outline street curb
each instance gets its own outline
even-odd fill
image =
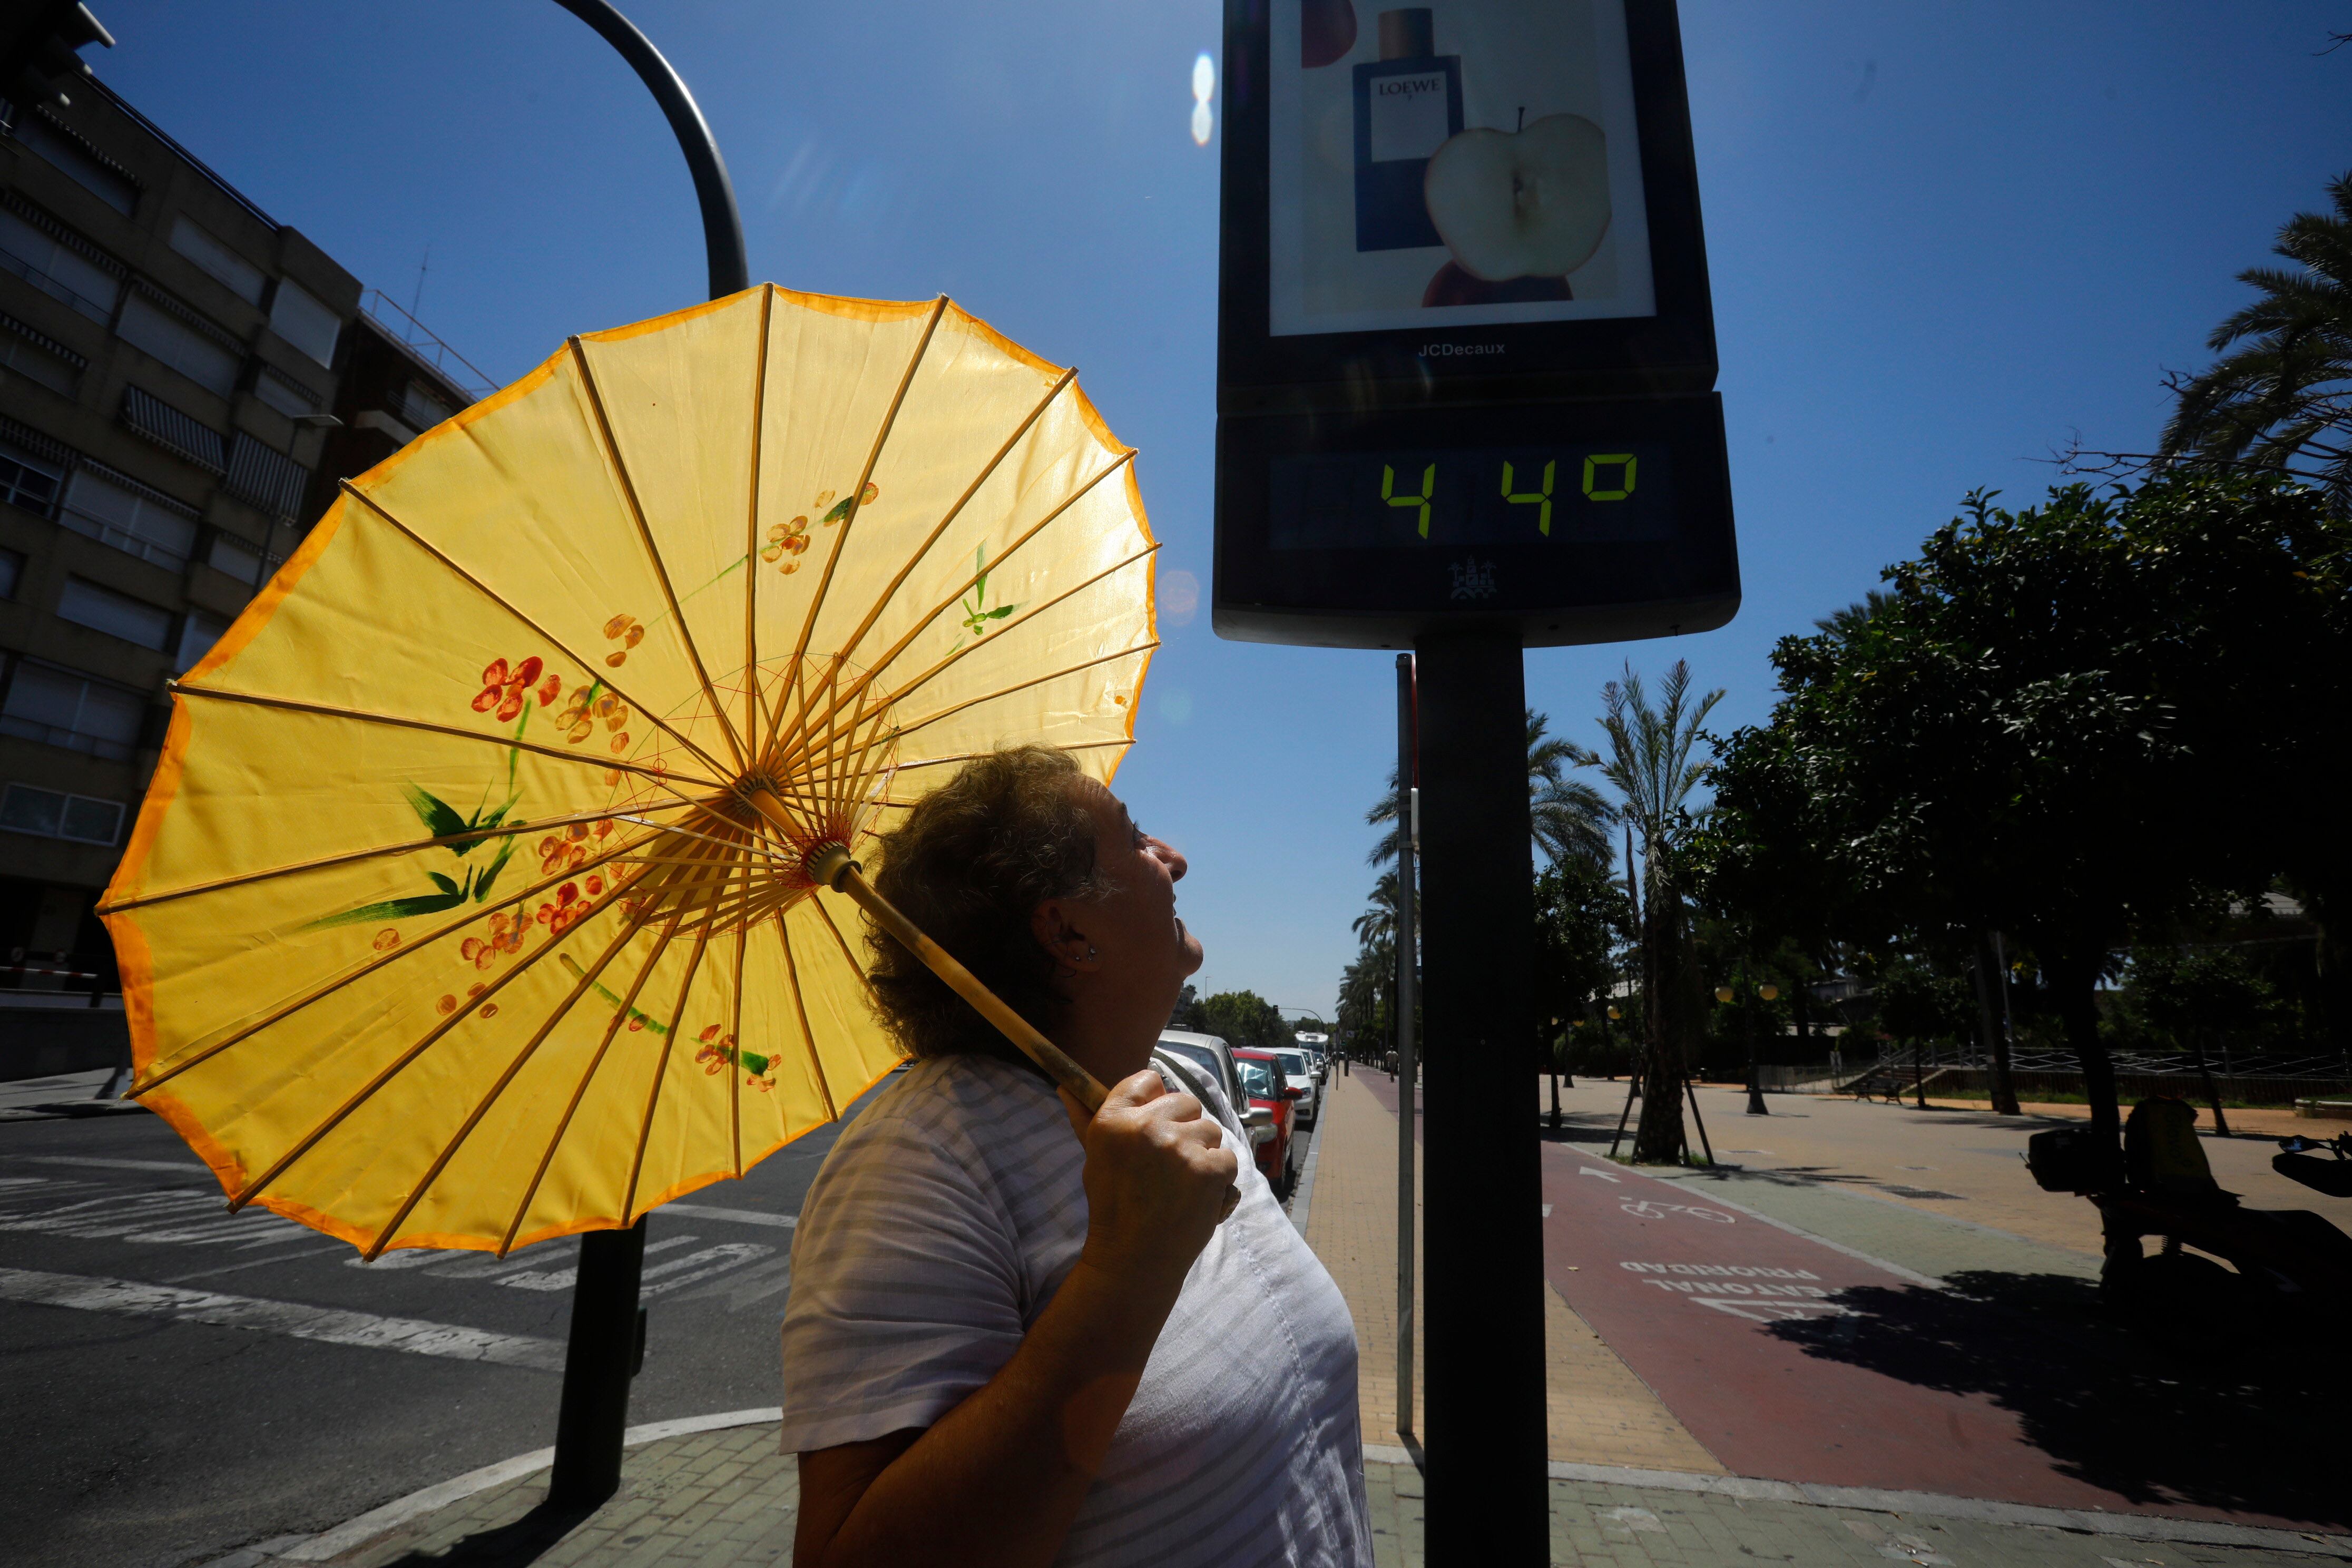
[[[548,1447],[530,1451],[412,1492],[315,1536],[244,1549],[207,1562],[203,1568],[255,1568],[269,1563],[309,1563],[326,1562],[354,1550],[417,1518],[551,1466],[554,1449]],[[781,1405],[678,1418],[630,1427],[624,1433],[624,1447],[634,1447],[694,1433],[781,1422]]]
[[[2145,1541],[2254,1548],[2352,1559],[2352,1536],[2322,1534],[2164,1516],[2042,1507],[1915,1491],[1783,1481],[1553,1461],[1547,1466],[1549,1479],[1727,1496],[1744,1501],[1773,1501],[1918,1517],[1956,1519],[1982,1523],[2030,1526]],[[1404,1465],[1417,1462],[1404,1447],[1365,1444],[1362,1452],[1367,1462]]]
[[[1322,1146],[1322,1112],[1318,1110],[1315,1138],[1310,1147],[1309,1158],[1302,1171],[1290,1206],[1292,1222],[1302,1237],[1306,1234],[1314,1183]]]

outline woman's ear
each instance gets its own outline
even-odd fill
[[[1096,947],[1071,920],[1078,911],[1073,902],[1051,899],[1038,905],[1031,917],[1033,936],[1060,968],[1073,973],[1092,972],[1099,967],[1099,956]]]

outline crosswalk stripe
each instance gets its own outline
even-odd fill
[[[566,1347],[555,1340],[506,1334],[454,1325],[111,1279],[0,1268],[0,1300],[207,1324],[341,1344],[561,1372]]]

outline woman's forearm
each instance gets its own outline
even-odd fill
[[[937,1422],[875,1475],[829,1534],[827,1498],[857,1488],[864,1475],[827,1475],[830,1452],[803,1457],[803,1522],[794,1559],[808,1568],[901,1568],[908,1564],[950,1562],[983,1568],[1042,1568],[1056,1554],[1131,1399],[1182,1279],[1139,1280],[1082,1256],[1011,1360],[987,1383]]]

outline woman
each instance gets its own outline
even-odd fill
[[[1370,1568],[1351,1322],[1339,1293],[1239,1150],[1247,1138],[1206,1074],[1175,1089],[1150,1068],[1156,1037],[1203,954],[1173,910],[1185,859],[1134,826],[1122,805],[1060,751],[1029,746],[977,758],[885,837],[879,890],[1111,1089],[1090,1119],[897,942],[869,927],[876,1005],[916,1063],[844,1132],[810,1190],[795,1236],[793,1291],[783,1322],[783,1447],[799,1452],[802,1499],[793,1560],[802,1568],[961,1565],[1311,1563]]]

